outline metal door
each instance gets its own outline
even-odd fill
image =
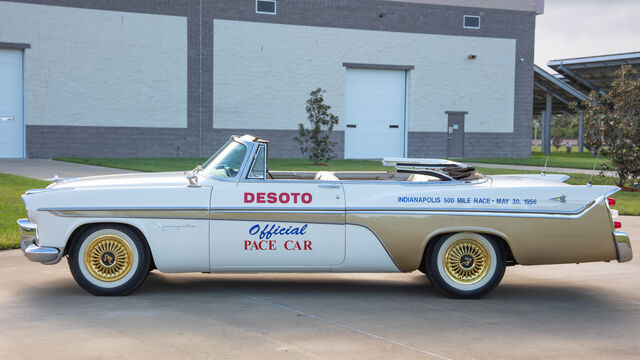
[[[447,158],[464,158],[464,121],[466,112],[455,112],[449,111],[448,113],[447,148]]]
[[[0,49],[0,158],[20,158],[24,157],[24,134],[23,111],[23,78],[22,61],[23,50],[19,49]]]
[[[345,140],[345,158],[366,158],[403,157],[405,148],[406,88],[406,71],[402,70],[353,69],[349,68],[346,73]]]

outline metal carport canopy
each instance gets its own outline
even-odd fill
[[[563,75],[570,85],[586,94],[593,90],[604,93],[610,88],[612,82],[615,78],[615,73],[623,65],[631,65],[636,67],[640,67],[640,52],[625,53],[585,57],[562,59],[549,61],[547,65],[554,70]]]
[[[534,64],[534,106],[533,110],[534,114],[538,114],[546,110],[547,104],[546,95],[550,94],[552,98],[552,113],[562,113],[575,112],[575,110],[571,110],[569,106],[571,102],[579,102],[586,99],[586,95],[565,82],[561,79],[547,72],[538,66]]]
[[[534,64],[534,114],[539,112],[542,116],[542,140],[543,150],[546,154],[550,154],[551,148],[551,128],[552,114],[575,112],[577,109],[571,109],[570,105],[573,101],[577,103],[586,99],[586,95],[566,83],[561,79],[547,72]],[[580,114],[579,141],[579,151],[583,152],[583,135],[584,133],[582,112]]]

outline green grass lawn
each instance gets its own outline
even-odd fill
[[[133,158],[129,159],[109,158],[55,158],[55,160],[108,167],[115,168],[148,172],[181,171],[190,170],[205,162],[208,158]],[[269,170],[278,171],[292,170],[303,171],[345,171],[349,170],[358,171],[389,171],[393,168],[382,166],[381,161],[361,160],[331,160],[325,165],[314,166],[312,163],[304,159],[276,159],[269,159]]]
[[[189,170],[204,162],[207,158],[133,158],[129,159],[111,158],[54,158],[56,160],[116,168],[149,172],[168,171],[180,171]],[[302,159],[277,159],[270,159],[270,169],[276,171],[293,169],[314,171],[319,169],[328,171],[363,170],[382,170],[389,169],[382,166],[380,161],[360,160],[332,160],[327,165],[313,166],[309,161]],[[551,153],[547,166],[583,169],[593,169],[595,158],[588,152],[575,152],[569,153],[558,151]],[[462,161],[470,162],[516,165],[545,166],[546,154],[535,150],[530,158],[466,158]],[[600,169],[601,165],[607,159],[599,158],[596,169]]]
[[[49,183],[44,181],[18,176],[0,173],[0,250],[18,248],[20,239],[16,221],[27,216],[24,204],[20,196],[28,189],[41,188],[46,187]]]
[[[581,169],[591,169],[594,167],[595,159],[589,152],[582,152],[584,153],[574,152],[568,153],[559,151],[557,152],[552,152],[549,158],[547,166],[552,167],[574,168]],[[546,155],[539,151],[533,151],[531,158],[466,158],[462,160],[465,162],[471,162],[497,164],[519,165],[540,166],[545,166]],[[596,169],[600,169],[603,162],[608,161],[600,156]]]

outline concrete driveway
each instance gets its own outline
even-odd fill
[[[136,171],[118,169],[88,165],[72,163],[47,159],[6,159],[0,158],[0,173],[5,173],[40,179],[52,178],[55,174],[61,177],[83,177],[90,176],[107,175],[125,173],[132,173]]]
[[[621,217],[624,230],[630,232],[635,249],[635,259],[629,263],[597,263],[508,268],[501,286],[487,297],[479,300],[451,300],[438,294],[422,274],[295,274],[263,275],[151,274],[145,284],[132,296],[104,298],[87,295],[73,281],[65,261],[53,267],[29,263],[18,250],[0,252],[0,359],[46,358],[51,359],[89,358],[156,359],[354,359],[638,359],[640,331],[640,217]]]

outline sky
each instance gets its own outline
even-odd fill
[[[536,16],[535,53],[534,63],[550,71],[546,65],[549,60],[597,55],[640,51],[640,0],[545,0],[544,14]]]

